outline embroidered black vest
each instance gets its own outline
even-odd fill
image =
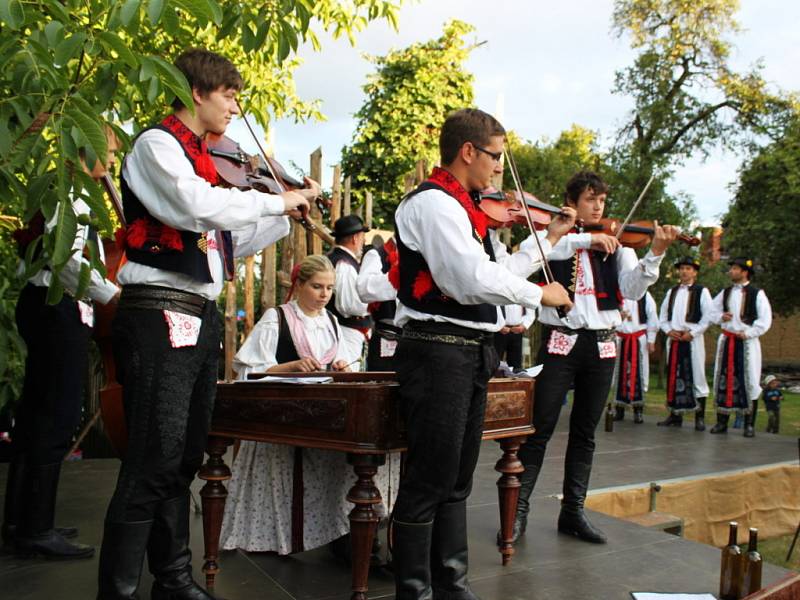
[[[278,319],[278,341],[276,349],[276,360],[279,365],[301,359],[295,346],[286,318],[283,306],[276,307]],[[326,313],[334,327],[334,331],[337,331],[336,326],[335,317],[331,312],[326,310]]]
[[[698,323],[702,317],[701,306],[701,301],[702,291],[706,288],[696,283],[688,287],[688,293],[686,313],[685,318],[686,322],[693,323]],[[668,303],[668,320],[672,321],[673,309],[677,290],[682,286],[676,285],[670,291],[670,295]]]
[[[125,251],[127,260],[155,268],[183,274],[203,283],[212,283],[213,279],[209,268],[207,254],[202,250],[206,243],[206,232],[178,231],[162,223],[153,216],[149,212],[129,187],[124,177],[120,177],[124,216],[129,225],[125,238]],[[231,234],[227,231],[221,231],[220,236],[222,243],[221,251],[225,265],[225,275],[228,280],[233,277],[233,247]],[[179,138],[165,126],[159,124],[142,131],[139,135],[151,129],[158,129],[173,135],[184,150],[184,154],[195,169],[195,163]],[[141,238],[141,243],[133,243],[135,238]]]
[[[750,284],[743,287],[745,294],[744,300],[741,311],[741,321],[748,325],[752,325],[758,316],[757,311],[757,296],[760,289]],[[729,298],[733,287],[729,286],[723,290],[723,308],[724,312],[729,312]]]
[[[399,261],[399,277],[398,299],[406,306],[418,312],[461,320],[485,323],[495,323],[497,319],[497,310],[495,306],[487,303],[472,305],[464,305],[444,294],[432,280],[429,267],[422,254],[410,249],[403,243],[399,226],[395,235],[398,249]],[[432,189],[436,189],[448,194],[445,189],[433,182],[425,181],[405,197],[404,201],[421,192]],[[481,240],[473,229],[473,235],[480,243],[492,262],[496,261],[490,239],[488,234]],[[430,285],[424,286],[424,293],[420,293],[419,278],[430,279]]]
[[[393,321],[396,310],[396,300],[388,300],[390,301],[376,302],[370,305],[370,312],[374,322],[385,321]],[[391,268],[388,253],[384,247],[376,248],[372,247],[368,251],[373,251],[377,252],[381,260],[382,268],[382,273],[387,274]]]
[[[595,298],[598,310],[618,310],[622,302],[622,298],[619,288],[616,254],[610,254],[605,261],[606,253],[587,250],[589,254],[595,292]],[[578,264],[578,252],[572,258],[564,260],[554,260],[548,261],[555,280],[562,284],[569,293],[570,299],[574,299]]]
[[[354,316],[345,317],[336,308],[336,294],[333,293],[326,308],[337,318],[340,325],[356,329],[367,329],[371,327],[372,323],[372,318],[368,315],[362,317]],[[335,247],[327,255],[335,269],[339,262],[343,261],[353,266],[357,273],[360,269],[360,263],[347,251],[339,247]]]

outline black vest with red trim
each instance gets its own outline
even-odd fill
[[[616,254],[609,254],[606,260],[606,253],[586,250],[589,254],[593,278],[594,294],[598,310],[619,310],[622,300],[619,285]],[[569,293],[570,299],[574,299],[578,266],[578,252],[569,259],[548,261],[556,281],[562,284]]]
[[[399,278],[398,299],[406,306],[418,312],[467,321],[486,323],[495,323],[497,319],[497,307],[487,303],[471,305],[461,304],[441,291],[433,280],[428,264],[422,254],[412,250],[403,243],[401,230],[396,226],[396,237],[399,259]],[[417,194],[430,189],[439,190],[459,200],[444,187],[428,179],[405,197],[404,202]],[[476,224],[470,219],[473,229],[473,236],[482,246],[492,262],[496,261],[488,232],[482,238],[476,229]]]
[[[128,185],[125,178],[121,177],[121,190],[124,212],[128,227],[122,234],[118,232],[117,239],[125,249],[126,256],[129,261],[159,269],[183,274],[203,283],[213,283],[206,252],[202,250],[207,247],[206,232],[200,232],[177,230],[153,217]],[[203,141],[172,115],[159,124],[143,130],[140,134],[153,129],[164,131],[176,138],[196,173],[214,185],[217,181],[216,173],[204,173],[198,167],[198,159],[204,159],[208,151]],[[230,231],[220,231],[220,235],[226,280],[233,277],[233,245]]]
[[[336,308],[336,294],[333,293],[326,308],[335,315],[341,326],[357,329],[369,329],[372,325],[372,319],[369,315],[361,316],[343,316]],[[335,247],[327,255],[334,267],[341,261],[351,265],[358,273],[360,269],[360,263],[347,251],[339,247]]]
[[[396,310],[396,300],[389,300],[387,301],[370,303],[369,308],[370,313],[374,322],[385,321],[393,321]],[[377,252],[381,260],[381,271],[385,274],[389,273],[392,266],[389,253],[386,247],[388,245],[395,245],[391,240],[379,248],[373,247],[367,250]]]
[[[760,289],[750,284],[743,287],[744,295],[743,305],[741,309],[741,318],[742,322],[751,326],[758,317],[757,310],[757,296]],[[729,286],[723,290],[723,308],[724,312],[729,312],[729,298],[734,286]]]
[[[685,321],[691,323],[699,323],[702,316],[701,305],[701,300],[702,292],[705,288],[701,285],[695,283],[688,287],[687,309],[686,310]],[[676,285],[671,289],[668,304],[668,320],[672,321],[673,309],[677,290],[682,286]]]

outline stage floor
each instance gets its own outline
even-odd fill
[[[559,505],[554,496],[560,492],[568,417],[565,411],[552,441],[534,497],[533,510],[526,537],[518,543],[512,563],[503,568],[494,541],[499,522],[494,464],[499,456],[497,443],[484,443],[468,511],[470,539],[470,577],[474,591],[484,600],[576,599],[629,600],[631,591],[717,592],[720,552],[715,548],[637,526],[596,512],[590,518],[609,536],[609,544],[597,547],[557,533],[555,527]],[[617,423],[613,433],[599,432],[591,490],[725,472],[797,460],[797,441],[790,437],[760,434],[751,440],[743,438],[739,429],[721,436],[695,432],[690,421],[681,429],[655,427],[656,416],[646,415],[646,424]],[[350,574],[325,548],[289,557],[238,552],[223,552],[216,593],[228,600],[260,599],[279,600],[345,600],[349,598]],[[90,599],[96,596],[97,559],[67,562],[25,561],[5,554],[0,557],[0,588],[3,596],[17,600]],[[99,547],[101,541],[103,516],[115,482],[118,465],[116,460],[88,460],[65,465],[58,503],[58,523],[78,525],[81,529],[80,541]],[[370,574],[370,598],[393,598],[393,580],[390,573],[377,569]],[[195,576],[202,582],[202,518],[195,514],[192,525]],[[765,564],[764,581],[766,585],[788,573],[783,569]],[[145,566],[140,597],[148,599],[151,580]],[[6,465],[0,465],[0,492],[5,490]]]

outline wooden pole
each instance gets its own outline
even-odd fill
[[[303,260],[307,254],[307,244],[306,231],[302,226],[297,223],[292,223],[292,232],[291,236],[293,240],[294,250],[294,258],[295,264]]]
[[[414,173],[409,173],[404,176],[404,193],[406,194],[410,192],[414,189],[415,175]]]
[[[416,162],[415,177],[415,183],[418,185],[422,183],[426,179],[428,170],[427,166],[427,162],[425,159],[421,159]]]
[[[365,191],[365,225],[371,228],[373,220],[373,197],[371,191]]]
[[[322,150],[319,146],[310,156],[310,178],[320,183],[322,178]],[[312,232],[308,232],[307,239],[307,250],[312,254],[322,254],[322,241],[319,236],[314,235]],[[310,213],[312,218],[315,223],[322,223],[321,212],[316,203],[313,202]]]
[[[225,334],[224,341],[224,375],[226,381],[232,381],[234,376],[232,366],[234,356],[236,352],[236,337],[237,330],[236,323],[237,293],[235,279],[226,283],[226,303],[224,317]]]
[[[334,168],[332,186],[332,203],[330,213],[330,224],[332,228],[336,220],[340,218],[342,214],[341,181],[341,166],[337,164]]]
[[[292,270],[294,263],[294,246],[291,235],[284,237],[281,243],[281,271],[288,277]],[[283,303],[290,286],[289,282],[278,278],[279,292],[279,296],[277,300],[278,304]]]
[[[342,208],[342,216],[348,216],[351,212],[351,177],[349,176],[344,179],[344,190]]]
[[[243,296],[244,294],[244,309],[245,313],[244,328],[244,337],[246,338],[253,329],[255,321],[254,298],[254,278],[255,256],[249,256],[245,258],[245,274]]]
[[[261,285],[260,304],[262,315],[267,309],[276,306],[276,272],[277,268],[276,261],[276,245],[272,244],[261,251]]]

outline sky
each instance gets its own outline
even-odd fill
[[[469,23],[477,29],[465,38],[467,42],[487,42],[474,50],[464,67],[474,75],[475,105],[498,116],[506,127],[528,140],[553,139],[574,123],[598,132],[601,144],[607,147],[631,106],[629,99],[611,94],[615,72],[631,64],[635,56],[626,39],[618,39],[611,34],[612,0],[577,0],[557,2],[534,0],[423,0],[402,6],[398,31],[379,21],[357,35],[357,46],[322,35],[321,53],[302,46],[299,52],[304,61],[295,74],[298,95],[305,99],[319,98],[327,121],[298,124],[286,119],[277,121],[271,134],[276,158],[286,166],[293,162],[307,170],[310,153],[320,146],[323,152],[323,188],[331,185],[332,168],[340,159],[341,148],[352,140],[356,124],[354,117],[365,99],[362,87],[374,66],[363,58],[363,54],[382,55],[393,49],[439,37],[445,22],[453,17]],[[763,74],[773,89],[800,90],[800,32],[800,3],[783,0],[743,0],[737,18],[744,31],[730,38],[734,46],[730,65],[742,71],[762,59],[764,66]],[[691,196],[703,224],[713,224],[724,213],[731,199],[742,157],[714,148],[705,162],[698,156],[677,167],[668,189]],[[256,149],[238,122],[229,132],[248,152]]]

